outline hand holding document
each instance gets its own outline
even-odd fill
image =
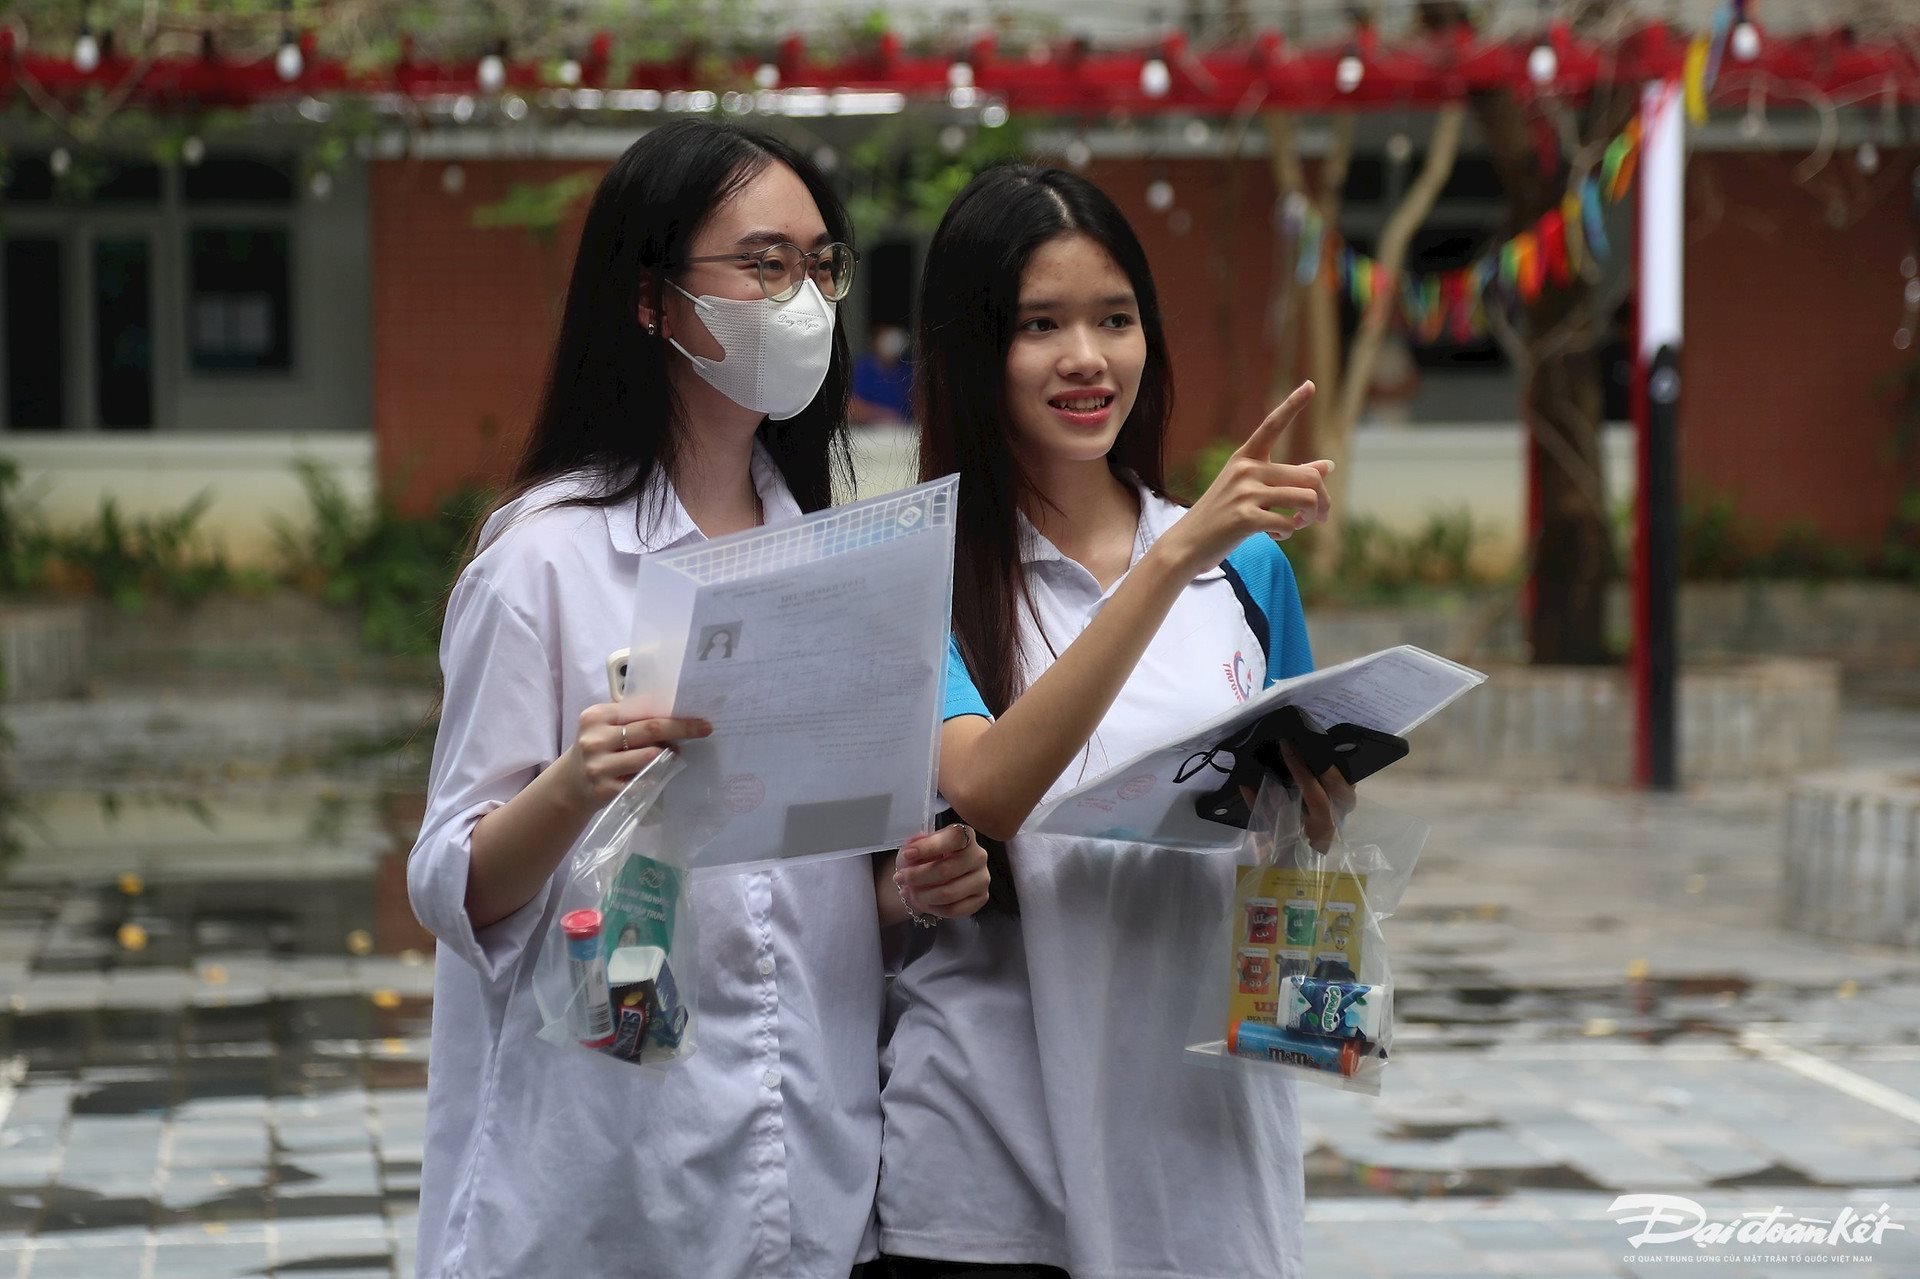
[[[930,483],[768,527],[648,556],[640,569],[625,696],[663,715],[706,718],[715,728],[711,737],[681,746],[688,766],[660,802],[660,819],[700,869],[895,848],[930,826],[950,607],[957,476]]]
[[[1401,738],[1487,677],[1483,674],[1414,646],[1400,646],[1276,684],[1250,701],[1051,800],[1033,813],[1025,829],[1036,833],[1132,841],[1200,851],[1237,846],[1245,832],[1200,816],[1195,801],[1219,785],[1219,772],[1193,767],[1193,761],[1282,706],[1294,706],[1323,729],[1343,722]]]

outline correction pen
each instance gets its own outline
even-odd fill
[[[580,995],[575,1004],[579,1042],[586,1047],[598,1049],[612,1044],[615,1037],[608,983],[600,948],[602,917],[597,909],[580,909],[568,913],[559,921],[566,938],[572,983]]]

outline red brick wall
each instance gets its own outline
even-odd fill
[[[1878,175],[1865,179],[1844,150],[1808,190],[1792,180],[1801,155],[1698,154],[1691,162],[1688,193],[1693,222],[1686,247],[1685,383],[1681,443],[1685,491],[1690,500],[1731,493],[1743,515],[1765,529],[1809,521],[1827,537],[1865,551],[1879,544],[1894,511],[1900,484],[1889,453],[1894,418],[1873,384],[1904,358],[1891,341],[1904,313],[1900,259],[1916,250],[1916,229],[1908,211],[1908,181],[1920,154],[1885,152]],[[1820,190],[1842,201],[1844,226],[1830,220]]]
[[[391,161],[371,165],[371,222],[374,346],[374,418],[380,471],[385,491],[406,510],[418,511],[463,481],[499,482],[508,473],[537,403],[584,201],[571,224],[545,245],[524,228],[478,229],[470,224],[474,209],[501,201],[516,183],[548,182],[572,172],[599,172],[596,164],[478,160],[461,164],[465,186],[456,194],[444,189],[444,162]]]
[[[1177,467],[1204,445],[1224,435],[1245,438],[1266,414],[1272,365],[1267,309],[1273,264],[1275,188],[1265,160],[1232,164],[1215,159],[1167,162],[1109,161],[1090,165],[1086,175],[1114,197],[1133,226],[1148,254],[1166,323],[1176,379],[1176,411],[1168,442],[1169,466]],[[1161,213],[1150,208],[1146,192],[1158,177],[1170,182],[1176,199],[1172,209]],[[1295,453],[1303,454],[1309,443],[1302,438]]]

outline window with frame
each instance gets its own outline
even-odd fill
[[[199,227],[188,232],[188,363],[197,372],[288,372],[292,366],[290,233],[286,227],[228,227]]]

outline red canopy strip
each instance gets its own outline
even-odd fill
[[[1128,51],[1089,51],[1078,45],[1052,45],[1044,58],[1002,55],[988,39],[968,48],[976,90],[1029,113],[1229,114],[1245,102],[1298,111],[1429,108],[1484,90],[1583,99],[1598,85],[1677,79],[1683,72],[1690,35],[1656,23],[1609,47],[1557,32],[1558,68],[1550,84],[1536,88],[1525,72],[1533,38],[1484,42],[1467,31],[1391,44],[1371,42],[1362,52],[1366,72],[1351,93],[1338,93],[1334,73],[1347,44],[1292,51],[1272,32],[1232,46],[1196,52],[1182,46],[1165,54],[1172,81],[1164,96],[1149,96],[1141,86],[1141,66],[1167,48],[1163,42]],[[120,51],[87,74],[74,68],[69,52],[0,48],[0,94],[15,91],[24,76],[62,100],[77,101],[87,90],[110,89],[139,73],[129,100],[150,108],[187,110],[241,106],[313,94],[398,94],[413,98],[476,93],[478,59],[426,62],[406,54],[384,69],[353,73],[337,58],[319,56],[311,34],[303,36],[304,72],[289,83],[278,78],[271,58],[240,62],[189,54],[160,58],[146,65]],[[1781,100],[1799,102],[1807,91],[1840,97],[1892,94],[1899,101],[1920,104],[1920,40],[1854,43],[1844,32],[1768,38],[1753,63],[1724,62],[1713,89],[1715,99],[1748,102],[1751,90],[1780,90]],[[885,36],[863,53],[835,61],[814,60],[797,37],[780,45],[781,86],[899,92],[915,98],[945,99],[952,56],[906,56],[897,37]],[[722,90],[749,85],[760,57],[736,59],[732,86],[703,78],[695,55],[617,68],[608,64],[611,40],[601,37],[582,61],[582,89]],[[547,86],[545,63],[509,60],[505,91],[524,94]]]

